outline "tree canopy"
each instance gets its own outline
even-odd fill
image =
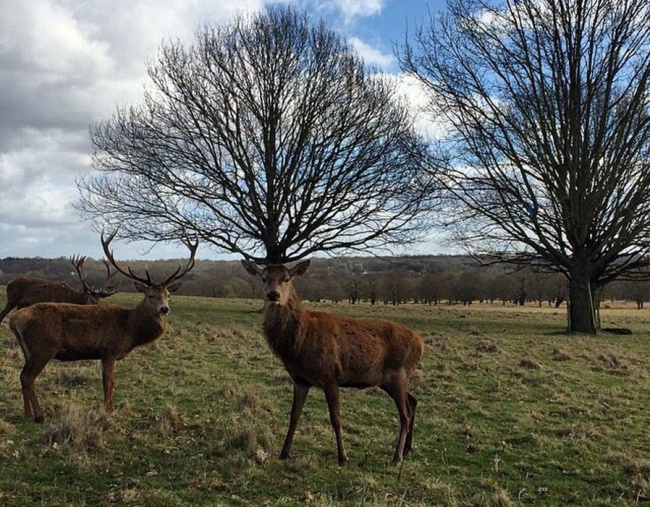
[[[282,7],[239,18],[227,25],[207,26],[197,30],[195,44],[188,48],[178,41],[162,44],[158,57],[147,67],[152,85],[147,88],[143,103],[118,110],[115,115],[91,128],[94,174],[77,182],[82,196],[76,206],[100,227],[119,228],[120,238],[175,242],[190,233],[219,251],[238,253],[259,262],[288,262],[319,252],[363,250],[406,244],[424,234],[422,210],[429,192],[422,177],[421,162],[427,147],[414,130],[410,110],[396,92],[393,81],[366,67],[347,42],[322,23],[311,24],[307,16],[291,8]]]
[[[432,113],[443,116],[452,128],[445,145],[453,167],[447,187],[455,199],[451,209],[458,239],[474,253],[493,259],[558,271],[567,275],[570,287],[570,324],[573,331],[596,332],[594,304],[596,292],[611,280],[646,276],[650,249],[650,4],[644,0],[449,0],[447,14],[430,20],[400,52],[401,68],[419,79],[429,92]]]

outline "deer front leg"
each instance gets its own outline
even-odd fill
[[[280,459],[286,459],[289,457],[292,443],[296,427],[301,414],[309,391],[311,386],[294,380],[293,393],[293,400],[288,431],[284,443],[280,456]]]
[[[34,417],[35,422],[40,423],[44,421],[44,417],[34,389],[34,383],[36,378],[42,371],[53,356],[55,352],[48,350],[41,350],[39,354],[35,355],[29,351],[24,341],[20,341],[24,351],[26,359],[25,364],[21,372],[20,377],[21,386],[24,405],[24,412],[26,417]]]
[[[115,372],[116,360],[112,358],[106,358],[102,360],[102,378],[104,394],[104,404],[106,412],[112,412],[114,405]]]
[[[44,417],[34,390],[35,375],[30,371],[26,364],[21,373],[20,377],[24,409],[25,417],[29,418],[33,417],[36,422],[41,423],[44,421]]]
[[[339,397],[339,387],[336,383],[331,383],[326,385],[324,389],[329,411],[331,423],[335,434],[337,446],[338,460],[339,465],[343,466],[348,462],[348,458],[344,448],[341,432]]]

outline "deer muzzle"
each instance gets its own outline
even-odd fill
[[[268,302],[279,302],[281,297],[279,292],[277,291],[268,291],[266,295],[266,298]]]

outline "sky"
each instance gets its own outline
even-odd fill
[[[92,149],[88,134],[90,126],[110,117],[117,108],[139,103],[146,80],[146,66],[165,40],[179,39],[190,46],[196,28],[207,23],[228,23],[237,13],[260,10],[270,3],[291,3],[307,11],[313,20],[325,19],[331,27],[349,40],[366,62],[390,73],[400,74],[393,48],[404,41],[407,27],[411,30],[431,13],[444,9],[445,0],[277,0],[273,2],[262,0],[36,0],[26,1],[0,0],[0,257],[67,257],[76,253],[99,259],[103,256],[98,234],[72,205],[80,196],[75,182],[78,178],[92,173],[91,161]],[[121,243],[116,240],[113,245],[117,259],[154,259],[184,257],[187,251],[174,245],[142,243]],[[205,259],[231,258],[203,245],[196,256]]]

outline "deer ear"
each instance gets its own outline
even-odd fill
[[[134,282],[135,287],[138,292],[145,292],[146,288],[147,288],[146,285],[136,281],[137,282]]]
[[[304,274],[307,270],[310,264],[310,260],[306,260],[306,261],[301,262],[290,269],[290,271],[291,277],[304,275]]]
[[[248,260],[241,260],[242,265],[246,270],[248,273],[254,276],[261,276],[262,272],[262,268],[260,266],[253,262]]]
[[[182,284],[182,282],[178,282],[167,286],[167,288],[168,292],[173,293],[177,291],[180,287]]]

